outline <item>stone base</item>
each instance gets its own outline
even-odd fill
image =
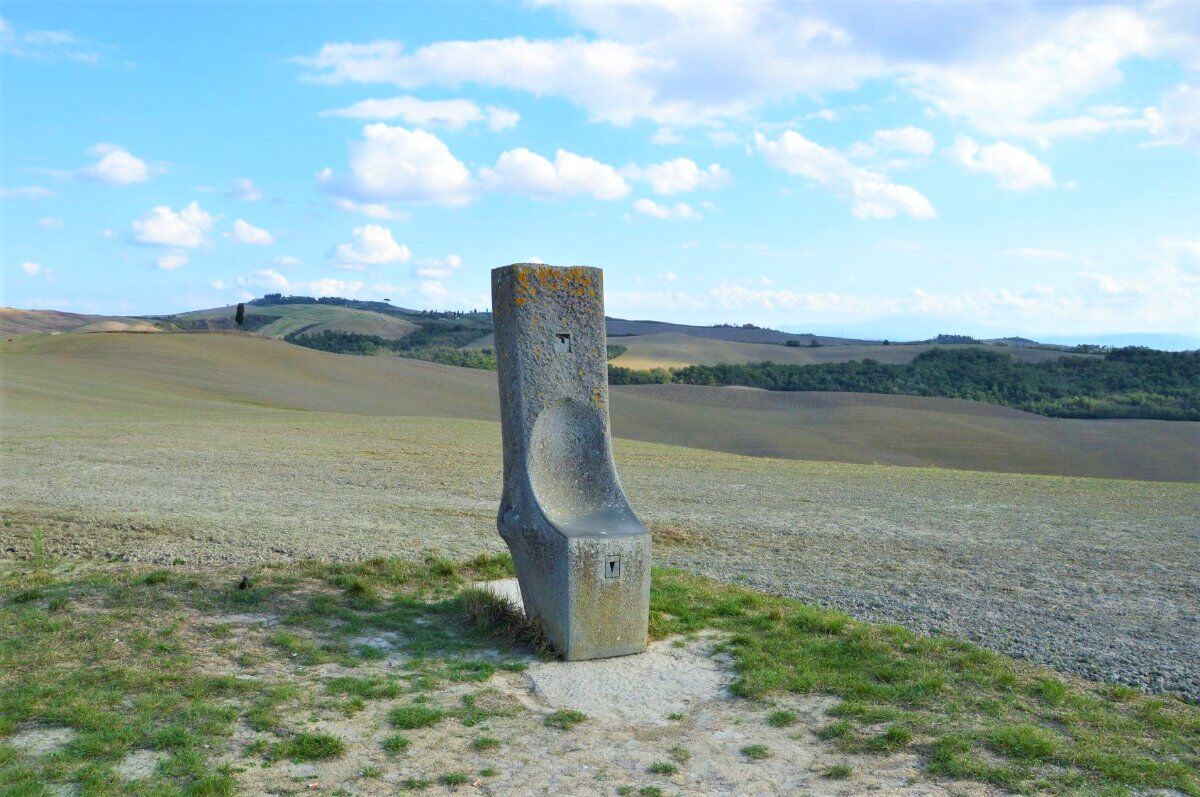
[[[529,533],[506,538],[516,566],[521,594],[527,617],[539,617],[549,642],[568,661],[612,657],[644,652],[647,644],[651,549],[649,533],[608,537],[601,535],[568,537],[553,531],[545,534]]]

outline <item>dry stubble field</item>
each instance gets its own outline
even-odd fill
[[[655,532],[657,561],[851,612],[865,619],[901,622],[922,632],[944,632],[1077,674],[1200,696],[1200,551],[1195,521],[1199,492],[1195,485],[761,458],[618,439],[618,466],[634,506]],[[189,383],[169,375],[171,361],[156,361],[165,338],[216,345],[235,336],[157,336],[146,357],[99,361],[110,377],[98,383],[96,340],[132,340],[134,336],[92,336],[47,371],[10,356],[5,365],[1,554],[28,557],[37,531],[52,555],[229,568],[268,561],[399,556],[415,559],[434,550],[454,559],[503,549],[493,524],[500,486],[499,428],[491,421],[419,416],[421,407],[455,407],[454,380],[477,376],[421,363],[407,375],[444,374],[447,382],[393,380],[386,372],[373,378],[394,388],[396,416],[302,411],[271,406],[270,381],[278,364],[262,359],[263,383],[232,395],[227,372],[191,373]],[[359,385],[332,382],[312,371],[313,394],[345,392],[349,404],[364,397]],[[307,352],[286,366],[294,373],[345,357]],[[296,347],[256,340],[269,351],[291,355]],[[300,400],[279,390],[276,404]]]

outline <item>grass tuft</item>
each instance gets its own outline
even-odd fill
[[[767,724],[773,727],[780,728],[788,727],[793,725],[797,722],[798,718],[794,712],[785,710],[780,710],[771,713],[767,719]]]
[[[278,760],[285,759],[297,763],[329,760],[341,757],[346,752],[346,745],[341,739],[330,734],[322,733],[301,732],[290,738],[278,743],[271,748],[268,754],[268,760]]]
[[[392,709],[388,716],[390,724],[397,729],[416,729],[431,726],[441,721],[445,715],[445,711],[418,704],[411,704]]]
[[[849,765],[843,764],[837,764],[826,769],[823,773],[824,777],[831,780],[842,780],[850,777],[853,771]]]
[[[565,731],[570,730],[580,723],[586,721],[587,716],[581,712],[564,708],[546,716],[543,723],[548,727],[556,728]]]
[[[764,760],[772,756],[770,748],[762,744],[752,744],[740,748],[740,753],[747,759],[751,761],[759,761]]]

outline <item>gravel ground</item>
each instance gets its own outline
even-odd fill
[[[632,503],[656,533],[656,561],[931,633],[947,633],[1088,678],[1106,679],[1200,699],[1200,528],[1195,485],[759,459],[692,449],[617,441],[618,465]],[[246,408],[185,421],[28,416],[3,429],[0,556],[30,556],[36,529],[47,552],[60,556],[112,558],[231,569],[243,563],[313,557],[351,559],[381,555],[418,556],[432,548],[455,557],[502,549],[493,521],[501,484],[498,425],[486,422],[420,418],[380,418]]]

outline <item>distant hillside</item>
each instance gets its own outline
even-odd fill
[[[877,344],[806,345],[794,346],[763,343],[745,343],[670,333],[613,338],[609,341],[627,348],[622,355],[612,360],[612,365],[634,369],[677,368],[693,365],[744,364],[767,361],[778,363],[803,365],[869,359],[888,364],[910,363],[918,354],[939,346],[931,343],[882,345]],[[1019,362],[1038,362],[1063,356],[1066,352],[1061,349],[1022,347],[999,348],[981,343],[967,345],[955,344],[954,349],[979,348],[1003,351]]]
[[[327,331],[349,332],[391,338],[400,338],[418,329],[418,325],[400,316],[333,305],[315,304],[285,304],[262,306],[250,303],[246,307],[246,326],[248,330],[264,336],[281,338],[293,334],[317,334]],[[220,329],[231,330],[238,328],[234,321],[235,305],[179,314],[162,318],[164,323],[177,325],[190,330]]]
[[[767,343],[782,344],[789,340],[795,340],[806,346],[815,338],[820,345],[847,345],[866,344],[872,341],[855,339],[792,333],[752,325],[734,326],[698,326],[648,320],[627,320],[608,317],[607,321],[607,334],[611,337],[669,334],[685,335],[698,338],[747,343]]]
[[[838,393],[770,393],[758,390],[673,384],[612,388],[613,432],[619,437],[756,456],[1052,474],[1187,481],[1196,480],[1200,422],[1095,421],[1046,418],[1001,407],[954,399]],[[10,419],[36,414],[188,422],[210,418],[270,418],[280,411],[476,419],[495,423],[499,416],[495,372],[451,367],[393,357],[351,357],[323,353],[252,335],[68,335],[0,341],[0,398]],[[384,433],[374,445],[385,456],[405,456]]]
[[[53,333],[75,331],[117,332],[121,331],[142,332],[152,332],[159,331],[156,325],[140,318],[93,315],[78,314],[51,310],[23,310],[11,308],[0,308],[0,334]]]

